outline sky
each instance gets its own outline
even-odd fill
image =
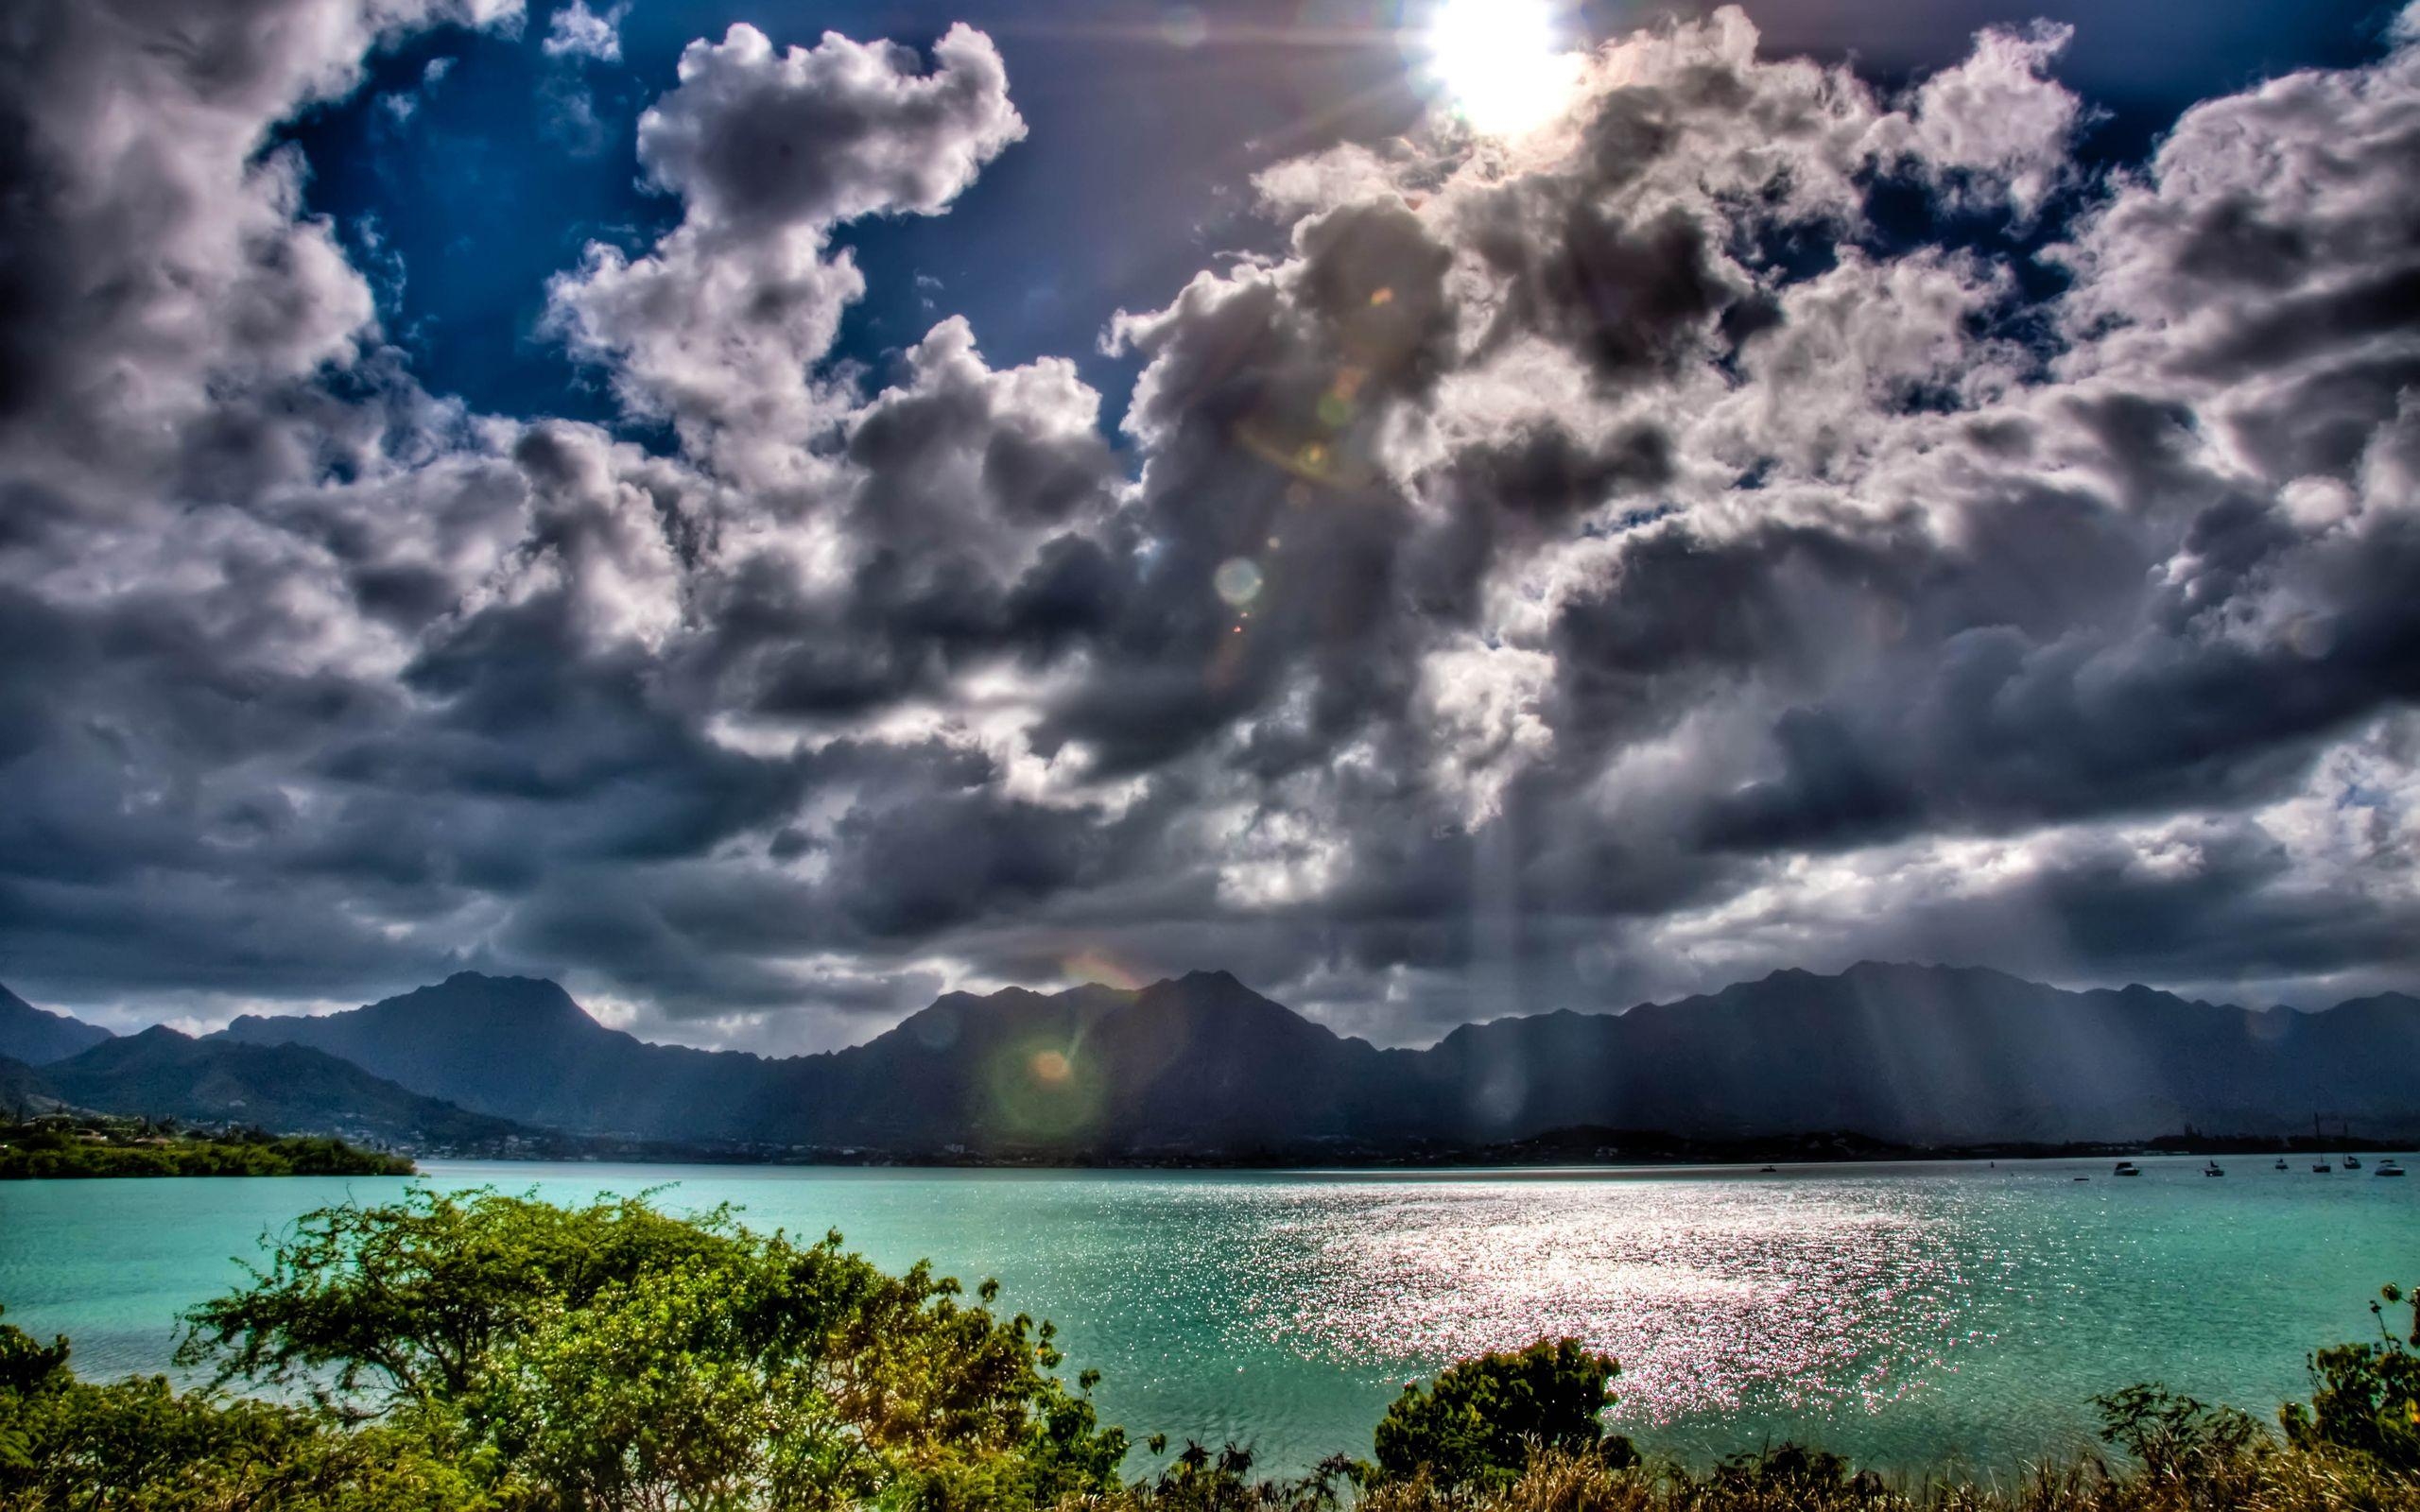
[[[1422,1044],[1461,1021],[1668,998],[1785,969],[1909,958],[2312,1008],[2420,976],[2420,4],[1767,0],[1742,7],[1534,0],[786,4],[483,0],[30,0],[0,22],[0,982],[117,1028],[354,1005],[464,970],[553,975],[602,1017],[653,1039],[786,1052],[859,1041],[947,989],[1120,984],[1219,968],[1349,1034]]]

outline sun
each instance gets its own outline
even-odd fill
[[[1580,60],[1560,46],[1555,6],[1548,0],[1442,0],[1426,29],[1427,65],[1456,111],[1477,131],[1495,136],[1515,137],[1547,123],[1567,103]]]

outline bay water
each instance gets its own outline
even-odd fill
[[[2117,1179],[2102,1160],[1796,1166],[1768,1174],[1737,1169],[1282,1173],[994,1171],[428,1162],[421,1179],[447,1189],[484,1185],[566,1201],[650,1190],[668,1211],[734,1204],[751,1226],[816,1238],[829,1229],[887,1268],[929,1257],[943,1273],[1002,1281],[1001,1307],[1055,1320],[1070,1368],[1099,1367],[1102,1415],[1135,1433],[1253,1446],[1265,1469],[1298,1470],[1335,1452],[1367,1454],[1372,1426],[1402,1385],[1469,1353],[1571,1334],[1622,1362],[1614,1423],[1648,1449],[1697,1461],[1793,1437],[1899,1473],[2016,1474],[2026,1462],[2091,1447],[2092,1395],[2147,1379],[2264,1416],[2306,1390],[2305,1355],[2325,1343],[2377,1336],[2367,1305],[2382,1281],[2420,1282],[2420,1183],[2263,1157],[2225,1160],[2225,1178],[2203,1177],[2199,1159],[2146,1159],[2140,1178]],[[264,1237],[321,1204],[391,1198],[406,1182],[364,1178],[234,1178],[0,1183],[0,1300],[11,1324],[70,1337],[87,1378],[166,1369],[181,1310],[240,1283]]]

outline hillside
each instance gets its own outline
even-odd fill
[[[50,1092],[38,1070],[21,1061],[0,1056],[0,1117],[20,1117],[49,1110],[57,1105],[57,1098]]]
[[[36,1072],[44,1090],[66,1103],[97,1112],[214,1124],[240,1124],[289,1134],[325,1134],[360,1143],[418,1148],[457,1147],[499,1148],[534,1131],[387,1082],[344,1060],[306,1047],[250,1045],[215,1039],[197,1040],[164,1026],[114,1040]]]

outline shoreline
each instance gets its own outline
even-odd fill
[[[541,1151],[417,1151],[421,1159],[478,1163],[589,1163],[917,1170],[1116,1171],[1184,1171],[1320,1174],[1473,1171],[1536,1172],[1716,1168],[1749,1171],[1850,1164],[1922,1164],[2201,1157],[2340,1160],[2346,1153],[2367,1158],[2420,1154],[2420,1139],[2398,1133],[2370,1143],[2295,1137],[2201,1135],[2128,1142],[2016,1143],[1953,1146],[1905,1146],[1851,1136],[1812,1136],[1784,1141],[1694,1141],[1634,1133],[1616,1139],[1566,1140],[1558,1136],[1497,1144],[1386,1150],[1294,1146],[1280,1150],[1225,1152],[1013,1150],[902,1151],[862,1147],[682,1145],[593,1138]]]

